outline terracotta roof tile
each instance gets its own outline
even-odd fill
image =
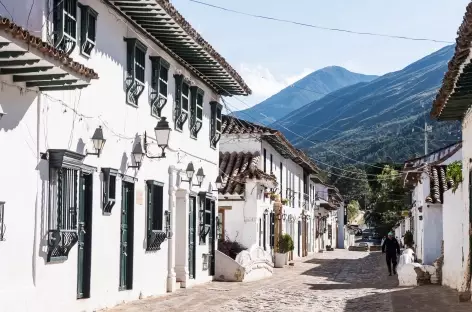
[[[248,152],[220,152],[219,163],[220,174],[222,178],[222,189],[218,192],[221,194],[228,194],[235,195],[233,194],[243,195],[245,188],[245,183],[248,179],[267,180],[276,183],[276,179],[275,175],[271,175],[264,172],[258,168],[258,164],[261,157],[259,152],[252,153]]]
[[[447,181],[446,176],[446,166],[427,166],[425,172],[429,174],[430,180],[430,194],[426,197],[425,201],[429,203],[440,204],[444,202],[443,194],[447,191],[453,187],[454,183],[452,180]]]
[[[259,136],[273,146],[283,157],[288,158],[303,167],[313,172],[318,172],[319,170],[313,160],[302,151],[294,147],[285,137],[280,131],[272,129],[268,127],[256,124],[227,115],[222,115],[222,134],[231,135],[246,134]]]
[[[25,29],[4,17],[0,17],[0,30],[5,32],[18,39],[23,41],[31,47],[42,53],[47,57],[52,58],[71,70],[84,77],[90,79],[98,79],[98,74],[94,70],[74,61],[72,58],[62,51],[54,47],[40,38],[32,35]]]
[[[470,53],[472,38],[472,2],[470,2],[466,8],[466,12],[463,18],[463,21],[458,31],[458,36],[456,40],[455,52],[453,57],[448,64],[448,70],[444,76],[442,85],[433,103],[430,115],[434,118],[439,118],[450,97],[454,92],[455,86],[463,70],[464,64],[470,63]]]

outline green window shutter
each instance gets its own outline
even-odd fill
[[[156,56],[150,56],[151,64],[151,88],[150,97],[151,115],[157,117],[161,117],[161,113],[163,108],[167,102],[167,92],[168,72],[170,65],[169,63],[160,57]]]
[[[188,116],[187,112],[185,112],[182,106],[182,92],[184,81],[184,76],[181,74],[176,74],[175,76],[174,74],[175,82],[175,108],[174,113],[175,129],[179,131],[183,131],[183,126],[187,120]]]
[[[210,103],[211,110],[210,123],[210,145],[212,148],[216,148],[219,141],[221,137],[221,133],[222,119],[221,115],[222,105],[217,102],[213,101],[211,102]]]
[[[127,63],[126,68],[127,68],[125,81],[126,89],[126,102],[131,105],[137,106],[139,98],[144,91],[145,69],[145,57],[147,49],[145,45],[135,38],[123,38],[126,43],[127,55]]]

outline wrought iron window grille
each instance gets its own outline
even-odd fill
[[[190,89],[191,96],[190,115],[190,119],[189,126],[192,139],[193,138],[197,138],[198,134],[202,127],[203,123],[203,111],[204,91],[196,86],[192,86]]]
[[[90,58],[92,52],[96,45],[96,29],[97,23],[98,13],[89,6],[79,4],[81,11],[81,38],[80,52],[85,56]]]
[[[48,230],[48,245],[47,262],[58,261],[64,261],[68,259],[68,255],[70,251],[77,242],[78,240],[78,234],[77,230]]]
[[[5,202],[0,201],[0,241],[5,241],[5,235],[6,231],[5,218],[4,219],[5,214],[4,210],[5,204]]]
[[[167,103],[168,81],[168,75],[170,64],[161,57],[154,56],[150,56],[152,71],[151,83],[149,96],[149,100],[151,108],[151,115],[160,118],[162,113],[162,110]]]
[[[189,82],[182,74],[179,73],[174,75],[175,81],[175,106],[174,113],[175,129],[179,131],[183,131],[183,127],[189,116],[190,87]]]
[[[160,182],[152,180],[146,181],[147,187],[147,230],[146,251],[155,251],[160,250],[161,245],[167,237],[167,233],[166,229],[163,229],[163,219],[164,215],[163,206],[163,188],[164,184]]]
[[[103,210],[103,215],[111,215],[111,212],[116,202],[116,181],[118,173],[118,169],[106,168],[102,168],[103,178],[103,204],[102,202]]]
[[[221,138],[222,124],[222,105],[217,102],[214,101],[210,102],[211,111],[210,126],[210,145],[212,148],[216,148],[218,143]]]
[[[127,44],[127,68],[125,81],[126,101],[129,105],[137,106],[139,98],[144,91],[145,73],[145,56],[147,51],[147,47],[136,38],[123,38]]]
[[[77,9],[78,7],[77,0],[53,0],[51,9],[53,18],[52,19],[53,32],[49,34],[50,38],[55,48],[61,50],[68,55],[72,53],[77,44]]]
[[[148,232],[147,241],[147,251],[157,251],[161,249],[161,244],[166,240],[167,236],[166,232],[159,230],[152,230]]]

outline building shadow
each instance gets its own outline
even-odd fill
[[[450,311],[459,312],[472,311],[472,302],[459,303],[457,291],[437,285],[429,285],[413,287],[399,287],[397,276],[388,277],[384,258],[380,252],[371,252],[365,257],[357,259],[311,259],[303,262],[315,266],[303,272],[302,275],[324,277],[323,283],[305,283],[312,291],[334,291],[341,292],[345,289],[346,299],[344,308],[345,312],[384,311],[399,312],[407,311],[412,312],[446,312]]]

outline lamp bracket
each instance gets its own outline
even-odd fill
[[[152,156],[148,155],[148,145],[151,144],[147,142],[147,132],[145,132],[144,137],[144,148],[145,154],[144,154],[147,158],[152,159],[157,159],[166,158],[165,149],[165,147],[160,147],[162,150],[161,155],[157,156]]]

